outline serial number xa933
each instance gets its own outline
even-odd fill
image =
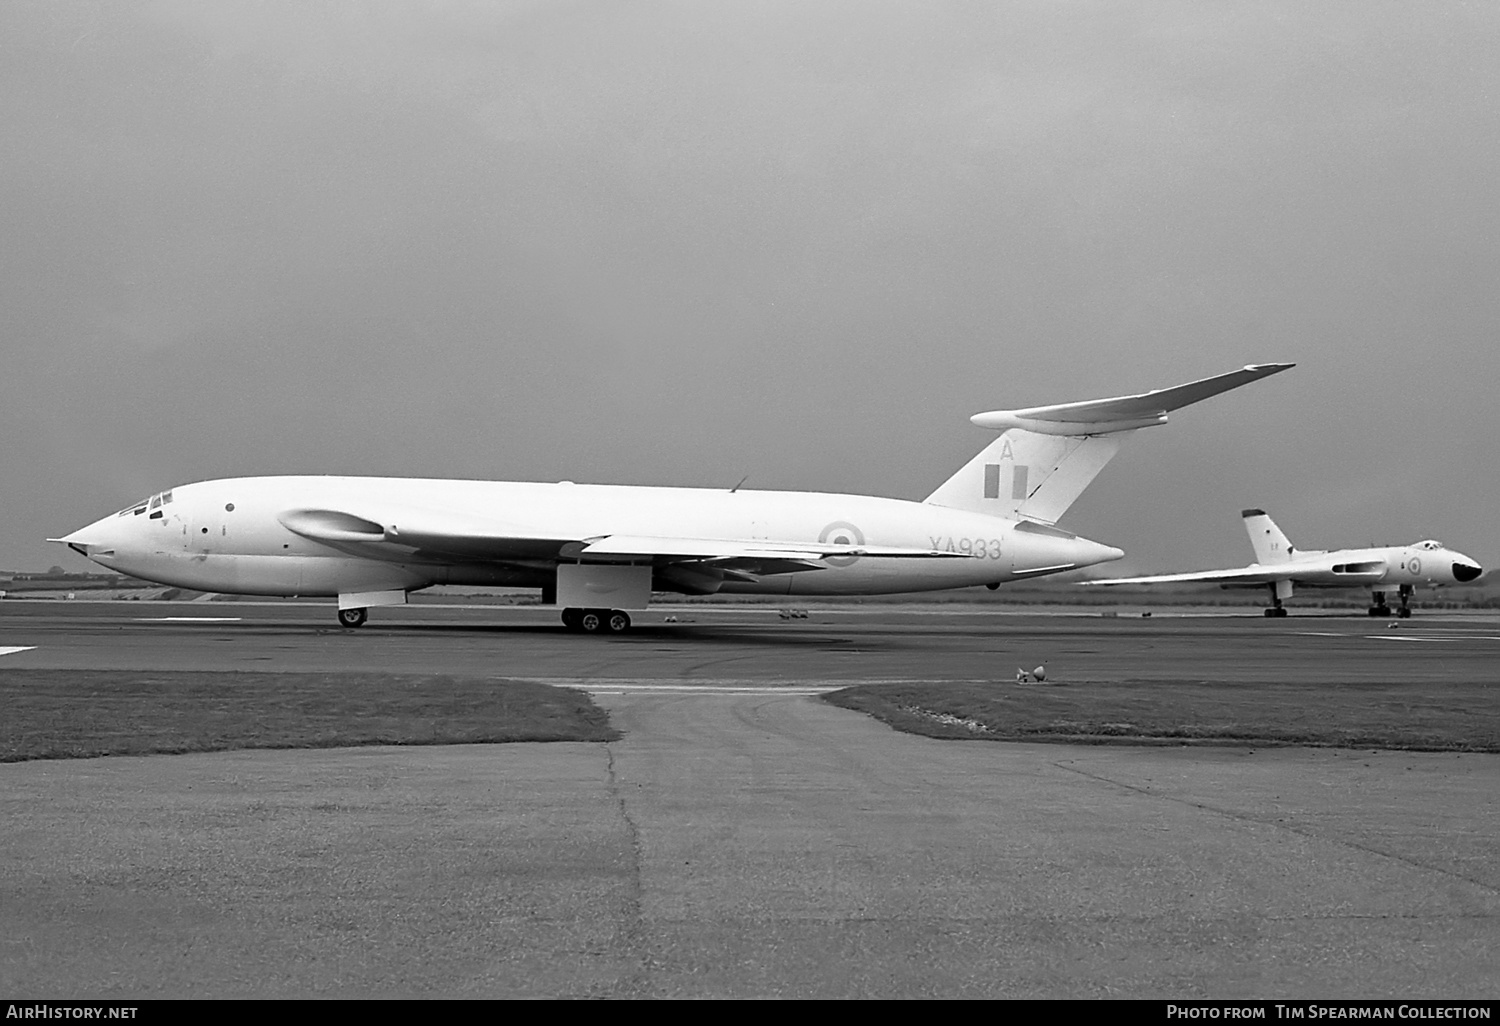
[[[931,549],[952,552],[959,552],[970,555],[976,558],[997,560],[1001,558],[1001,544],[998,538],[957,538],[950,536],[929,536]]]

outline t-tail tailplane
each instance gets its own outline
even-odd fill
[[[1288,562],[1293,558],[1294,548],[1285,535],[1265,511],[1258,509],[1242,510],[1245,526],[1255,553],[1255,563],[1266,566]]]
[[[998,438],[924,500],[931,504],[1054,525],[1136,430],[1166,423],[1169,412],[1290,368],[1294,364],[1258,364],[1206,379],[1137,395],[977,414],[970,419],[976,425],[1001,431]]]

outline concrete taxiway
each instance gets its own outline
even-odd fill
[[[1493,997],[1500,985],[1500,757],[1343,751],[1080,747],[921,739],[818,701],[809,692],[864,679],[1003,679],[1039,661],[1074,679],[1262,679],[1277,674],[1331,682],[1493,673],[1500,637],[1495,618],[1426,616],[1397,628],[1359,618],[1099,618],[892,609],[814,610],[811,619],[783,621],[768,609],[673,610],[680,620],[612,640],[564,634],[543,610],[396,609],[357,633],[328,627],[326,606],[0,603],[0,674],[9,666],[144,669],[360,669],[475,674],[577,682],[590,689],[625,735],[618,743],[232,753],[0,765],[1,991],[30,997],[307,995],[498,996],[770,996]],[[237,620],[164,620],[201,612]]]

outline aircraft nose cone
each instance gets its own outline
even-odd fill
[[[117,531],[113,529],[112,518],[105,518],[59,538],[52,538],[47,540],[65,544],[77,552],[89,558],[110,552],[117,543]]]
[[[1452,566],[1452,571],[1455,581],[1462,583],[1472,581],[1476,579],[1484,572],[1481,566],[1460,561],[1455,561]]]

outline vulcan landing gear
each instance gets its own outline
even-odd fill
[[[1409,618],[1412,614],[1409,604],[1410,599],[1414,591],[1413,586],[1404,584],[1399,587],[1400,604],[1397,615],[1401,618]]]
[[[1412,614],[1409,602],[1414,592],[1412,585],[1402,584],[1398,588],[1399,606],[1395,613],[1398,618],[1409,618]],[[1368,615],[1388,617],[1392,615],[1392,611],[1385,601],[1385,593],[1376,591],[1373,595],[1374,603],[1368,610]]]
[[[1264,616],[1269,618],[1276,617],[1285,617],[1289,614],[1284,606],[1281,598],[1277,592],[1277,585],[1273,582],[1270,586],[1271,601],[1274,604],[1264,610]]]
[[[621,610],[568,608],[562,610],[561,619],[566,629],[588,633],[622,634],[631,627],[631,620],[628,614]]]
[[[337,614],[340,625],[346,628],[357,628],[362,626],[367,622],[368,612],[367,608],[352,608],[348,609],[340,609]]]

